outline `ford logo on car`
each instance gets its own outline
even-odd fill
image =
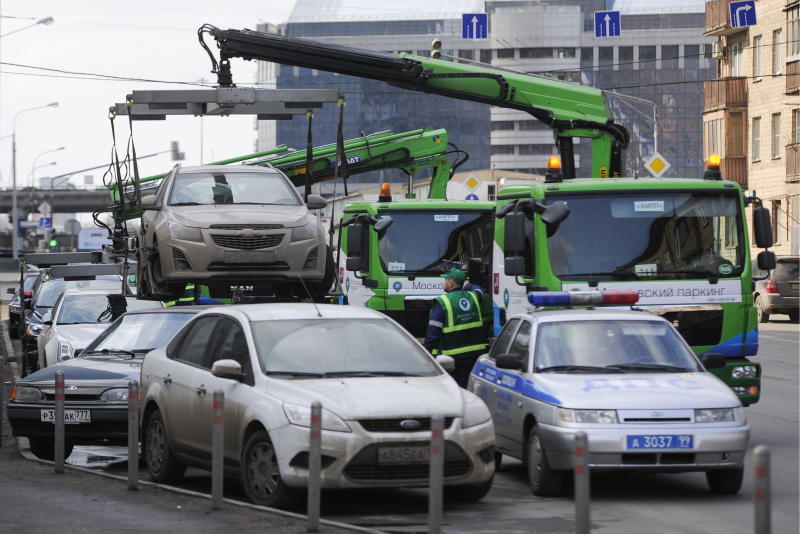
[[[406,430],[413,430],[418,429],[421,425],[419,421],[411,419],[407,419],[400,422],[401,429],[402,428]]]

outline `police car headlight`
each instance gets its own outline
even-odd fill
[[[64,361],[68,360],[72,358],[74,354],[74,350],[70,342],[64,341],[59,341],[58,344],[57,361]]]
[[[318,236],[317,219],[311,218],[306,224],[292,229],[292,242],[312,239]]]
[[[752,365],[746,365],[742,366],[737,366],[733,368],[731,372],[731,376],[736,379],[751,379],[757,377],[757,367]]]
[[[491,413],[482,400],[478,397],[474,395],[462,395],[464,402],[464,410],[462,424],[462,428],[468,428],[483,424],[491,420]]]
[[[291,424],[303,427],[310,427],[311,410],[310,406],[288,403],[283,403],[283,410],[288,420]],[[322,410],[322,429],[325,430],[341,432],[350,432],[352,431],[348,424],[336,414],[324,408]]]
[[[11,400],[18,402],[36,402],[44,400],[44,394],[38,388],[32,387],[19,386],[12,389]]]
[[[169,229],[170,237],[181,240],[190,241],[202,241],[202,231],[198,228],[187,226],[171,221],[169,223]]]
[[[618,424],[617,414],[615,410],[579,410],[563,408],[558,408],[557,416],[559,422],[568,423],[612,424]]]
[[[695,409],[695,422],[699,423],[720,422],[730,422],[735,420],[734,408],[724,408],[720,409]]]
[[[104,402],[123,401],[128,401],[128,388],[113,388],[105,391],[100,395],[100,400]]]

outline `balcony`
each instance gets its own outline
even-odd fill
[[[729,0],[711,0],[706,2],[705,7],[705,13],[706,15],[704,36],[716,36],[727,35],[738,32],[747,30],[747,27],[737,28],[731,27],[729,19]]]
[[[742,77],[730,77],[728,78],[720,78],[704,82],[704,111],[727,108],[742,107],[747,107],[747,93],[746,78]]]
[[[723,179],[738,183],[743,188],[747,188],[747,160],[746,156],[738,157],[729,156],[722,159],[720,166],[721,175]]]
[[[786,146],[786,181],[797,181],[800,177],[800,144],[791,144]]]
[[[794,61],[786,65],[786,94],[794,94],[800,92],[800,61]]]

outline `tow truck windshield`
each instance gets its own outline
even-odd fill
[[[570,215],[547,241],[552,269],[559,278],[575,280],[600,280],[679,279],[736,276],[742,272],[744,254],[740,212],[736,193],[725,194],[698,192],[639,192],[629,194],[598,192],[554,195],[550,201],[562,200],[568,203]]]
[[[394,222],[379,238],[379,248],[382,267],[386,273],[394,275],[438,275],[452,267],[452,263],[466,264],[469,258],[480,258],[487,266],[491,260],[493,233],[493,214],[488,212],[464,211],[391,211],[387,210],[380,213],[392,216]]]

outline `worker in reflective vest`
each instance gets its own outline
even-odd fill
[[[434,355],[444,354],[453,357],[455,361],[455,369],[451,374],[460,386],[466,388],[469,375],[478,357],[486,351],[487,345],[486,334],[481,313],[480,304],[487,294],[478,284],[465,283],[466,275],[459,269],[451,269],[448,273],[443,274],[445,294],[436,298],[432,306],[424,345]]]
[[[191,305],[195,304],[195,297],[196,287],[194,283],[187,283],[184,288],[184,292],[182,296],[176,300],[165,302],[165,306],[180,306]]]

